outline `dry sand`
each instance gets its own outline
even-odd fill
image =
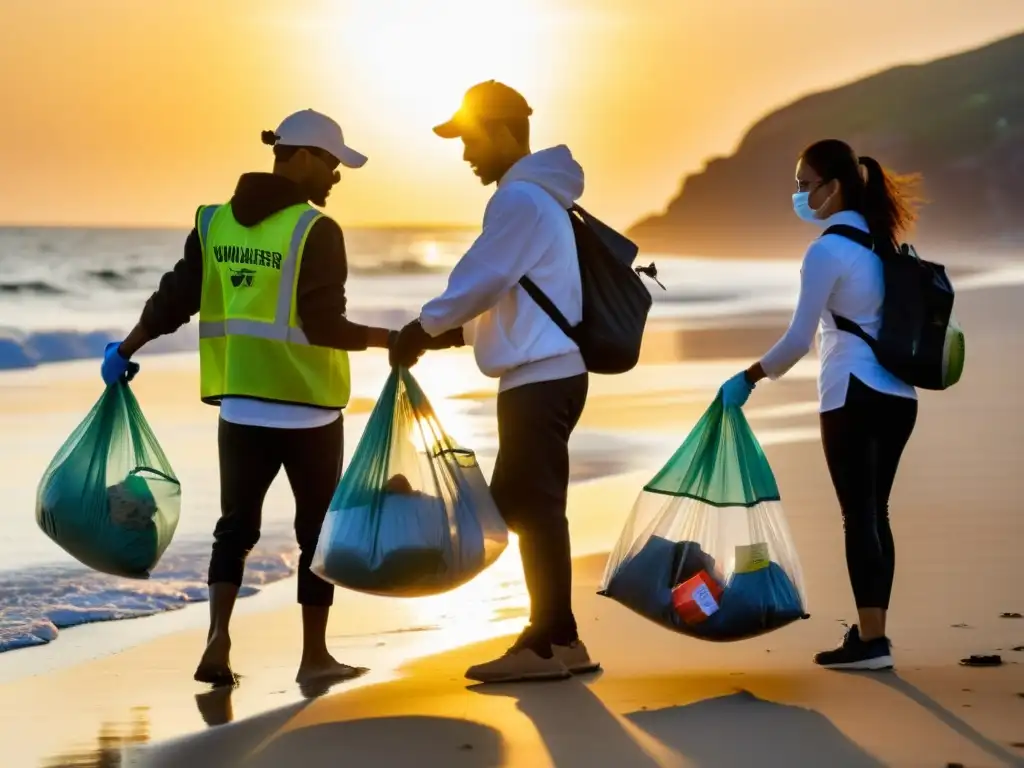
[[[575,487],[571,499],[571,522],[577,554],[575,597],[582,635],[606,671],[588,678],[538,685],[472,686],[461,676],[468,665],[502,651],[526,614],[512,556],[447,602],[481,609],[456,632],[407,631],[439,609],[360,597],[332,616],[331,647],[348,662],[381,661],[367,679],[307,700],[290,683],[298,648],[298,615],[294,606],[238,617],[235,662],[246,676],[238,690],[206,693],[188,679],[204,636],[200,629],[173,634],[105,658],[0,686],[4,766],[38,765],[41,756],[107,739],[107,757],[56,757],[42,765],[110,765],[124,743],[187,735],[133,751],[124,764],[163,766],[525,766],[870,766],[1024,766],[1024,650],[1024,619],[999,618],[1002,612],[1024,612],[1024,524],[1020,459],[1024,422],[1017,400],[1023,345],[1015,334],[1024,316],[1020,290],[997,288],[961,295],[957,311],[968,334],[968,369],[962,384],[948,393],[922,395],[919,425],[897,480],[892,506],[898,561],[890,630],[899,669],[895,673],[845,674],[815,669],[810,654],[835,643],[854,614],[843,558],[841,526],[819,443],[808,440],[767,445],[805,573],[811,619],[755,640],[719,646],[676,636],[595,594],[605,558],[587,554],[610,546],[646,474],[638,473]],[[671,380],[672,367],[650,367],[628,385],[665,393],[657,416],[637,414],[624,377],[600,392],[587,417],[600,423],[672,423],[682,436],[702,408],[687,399],[704,384]],[[811,382],[797,380],[759,388],[746,410],[759,435],[782,426],[808,434],[816,426]],[[1000,653],[1006,663],[996,669],[969,669],[957,662],[972,653]],[[400,663],[398,679],[387,674],[387,658]],[[650,457],[654,468],[667,457]]]

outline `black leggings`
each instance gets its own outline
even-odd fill
[[[568,442],[585,406],[588,389],[588,375],[583,374],[569,378],[529,384],[500,392],[497,399],[499,447],[491,482],[491,491],[499,510],[509,527],[518,535],[525,580],[530,599],[530,636],[543,648],[554,642],[563,646],[577,639],[577,628],[571,605],[572,571],[570,542],[566,512],[570,465]]]
[[[343,457],[343,422],[340,414],[337,420],[325,426],[305,429],[289,429],[242,425],[219,420],[219,448],[222,515],[215,528],[208,582],[241,585],[246,558],[260,538],[262,510],[265,495],[283,466],[295,498],[294,528],[300,552],[297,583],[298,601],[301,605],[330,606],[333,602],[333,585],[319,578],[309,568],[316,548],[322,524],[340,477]]]
[[[857,607],[888,609],[894,576],[895,552],[888,512],[889,498],[902,453],[914,428],[917,414],[917,401],[880,393],[851,376],[845,406],[820,414],[821,432],[826,460],[840,505],[844,524],[847,567]]]

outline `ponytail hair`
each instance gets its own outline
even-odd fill
[[[898,176],[887,171],[871,156],[861,156],[858,161],[865,171],[861,213],[865,218],[872,233],[883,237],[895,248],[899,247],[898,239],[900,235],[909,231],[917,218],[916,205],[920,200],[913,192],[919,181],[919,176]]]
[[[812,144],[800,156],[821,178],[823,182],[838,180],[842,194],[843,209],[856,211],[864,216],[876,244],[898,249],[900,237],[910,230],[917,217],[916,209],[921,200],[915,193],[920,180],[920,174],[902,176],[887,171],[871,156],[858,157],[849,145],[839,140],[829,139]]]

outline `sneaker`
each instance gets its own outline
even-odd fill
[[[813,659],[817,665],[832,669],[867,670],[884,670],[893,668],[894,664],[889,640],[885,636],[864,642],[860,637],[858,625],[852,625],[847,632],[842,643],[838,648],[817,653]]]
[[[850,637],[860,641],[859,627],[857,624],[853,624],[852,626],[848,627],[847,633]],[[886,643],[887,647],[891,650],[892,646],[891,639],[886,636],[882,638]]]
[[[466,673],[466,678],[482,683],[496,683],[530,681],[559,680],[571,677],[571,672],[556,654],[545,658],[531,647],[513,646],[502,656],[495,660],[471,667]]]
[[[601,667],[599,663],[592,660],[583,641],[577,640],[565,645],[552,644],[553,653],[555,658],[560,660],[572,674],[577,675],[598,671]]]

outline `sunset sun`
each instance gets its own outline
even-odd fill
[[[442,3],[425,3],[418,0],[367,0],[358,3],[338,22],[347,51],[345,59],[360,61],[359,72],[348,75],[359,79],[389,105],[389,117],[422,125],[444,121],[458,105],[465,90],[475,82],[495,78],[526,92],[543,81],[545,67],[550,67],[550,58],[539,44],[544,34],[544,17],[537,0],[523,0],[514,4],[499,4],[470,0],[448,0]]]

